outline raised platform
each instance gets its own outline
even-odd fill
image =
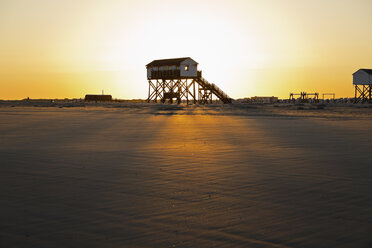
[[[372,84],[367,84],[369,85],[355,85],[355,103],[360,103],[358,102],[366,103],[364,102],[372,103]]]
[[[213,102],[213,95],[219,100],[224,103],[231,103],[232,99],[223,91],[216,85],[210,83],[201,76],[201,72],[198,73],[198,77],[179,77],[177,71],[174,71],[172,77],[172,73],[157,73],[153,70],[152,75],[156,76],[156,78],[148,78],[149,86],[149,90],[147,102],[155,102],[159,101],[165,103],[163,102],[169,101],[171,104],[175,98],[178,104],[184,99],[189,104],[190,102],[195,104],[197,103],[204,104]]]

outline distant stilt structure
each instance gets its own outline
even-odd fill
[[[325,96],[327,96],[328,95],[333,96],[333,100],[335,100],[335,93],[323,93],[322,95],[322,99],[325,100]]]
[[[210,83],[202,77],[202,72],[197,70],[198,63],[189,57],[182,58],[158,60],[154,60],[146,66],[147,70],[147,76],[149,85],[147,102],[161,102],[163,103],[167,102],[171,103],[175,102],[180,103],[184,99],[188,104],[190,103],[194,104],[198,103],[201,104],[212,103],[213,101],[212,96],[214,96],[224,103],[231,103],[232,99],[218,87],[214,84]]]
[[[319,93],[310,93],[303,92],[299,93],[290,93],[290,97],[289,100],[293,102],[296,100],[294,96],[300,96],[300,102],[302,103],[309,102],[309,100],[311,100],[315,102],[318,102],[319,100]]]
[[[295,96],[300,96],[300,101],[302,102],[304,101],[306,97],[306,93],[304,92],[300,92],[302,93],[290,93],[290,95],[289,100],[293,102],[295,102],[296,99]]]
[[[319,102],[319,93],[306,93],[306,97],[314,102]]]
[[[353,83],[355,87],[355,96],[354,103],[372,103],[372,69],[360,69],[354,73],[353,74]]]
[[[372,85],[355,85],[355,103],[360,103],[358,102],[366,103],[364,102],[372,103],[371,93],[372,87]]]

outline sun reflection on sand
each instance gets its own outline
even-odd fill
[[[222,138],[223,134],[219,128],[218,129],[219,124],[216,120],[216,116],[186,115],[175,115],[171,116],[161,117],[166,118],[165,125],[159,129],[154,137],[154,140],[149,144],[147,144],[148,148],[155,153],[161,154],[169,160],[169,162],[173,160],[172,164],[182,164],[186,165],[191,164],[190,168],[198,168],[199,172],[205,171],[216,170],[224,166],[219,166],[226,156],[226,154],[233,152],[234,146]],[[194,167],[195,163],[199,166]]]
[[[279,158],[285,156],[289,153],[299,156],[302,152],[299,147],[289,147],[282,144],[283,140],[278,140],[277,137],[270,135],[266,126],[270,124],[267,119],[248,118],[236,116],[206,115],[175,115],[170,117],[165,121],[166,125],[158,132],[158,137],[150,146],[159,146],[164,148],[163,153],[170,153],[166,155],[184,156],[194,154],[194,158],[200,156],[205,156],[212,159],[216,162],[219,157],[229,157],[238,155],[236,151],[251,153],[265,157]]]

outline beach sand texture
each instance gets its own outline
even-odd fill
[[[92,106],[67,108],[45,107],[1,106],[0,111],[0,247],[300,247],[372,247],[372,114],[369,108],[302,109],[277,107],[191,106],[125,104],[121,107],[96,107]]]

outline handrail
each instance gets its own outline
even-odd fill
[[[216,85],[214,84],[209,83],[207,80],[202,77],[198,77],[198,78],[203,85],[201,86],[208,88],[222,101],[225,103],[230,103],[232,99]]]

